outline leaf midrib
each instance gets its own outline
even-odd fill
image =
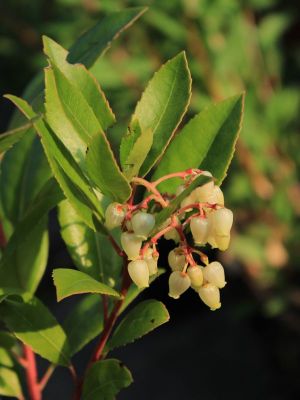
[[[81,123],[77,117],[72,111],[69,106],[66,102],[62,100],[61,95],[60,97],[56,79],[54,70],[52,70],[54,75],[54,81],[56,92],[57,92],[59,101],[63,109],[67,109],[67,112],[69,112],[80,127],[85,133],[88,139],[91,139],[92,137],[89,133],[89,131]],[[103,134],[102,128],[101,126],[93,111],[88,103],[83,96],[79,92],[79,96],[81,96],[81,100],[86,103],[86,105],[89,109],[93,116],[96,122],[99,126],[99,132],[102,136]],[[75,91],[78,90],[75,85],[72,84],[61,70],[59,69],[60,72],[69,83],[74,89]],[[73,121],[72,121],[64,110],[64,115],[65,113],[66,117],[76,131],[77,131],[76,127],[74,125]],[[80,139],[84,141],[83,137]]]
[[[163,107],[163,112],[162,112],[154,129],[153,130],[153,136],[154,136],[157,129],[158,129],[158,125],[159,125],[161,121],[164,116],[168,106],[169,106],[170,99],[172,94],[173,93],[179,69],[179,66],[177,66],[175,73],[173,76],[173,80],[170,91],[169,92],[168,98],[164,108]]]

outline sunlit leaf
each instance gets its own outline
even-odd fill
[[[243,112],[243,103],[244,95],[241,94],[215,104],[210,105],[186,124],[182,131],[178,133],[166,151],[155,172],[153,180],[172,172],[182,171],[189,168],[199,168],[210,171],[220,184],[226,176],[226,172],[233,156],[235,146],[241,127]],[[160,190],[174,192],[178,184],[178,180],[168,180],[159,185]]]
[[[96,293],[119,297],[119,294],[115,290],[108,286],[96,280],[90,276],[80,271],[70,269],[60,268],[58,269],[54,269],[53,273],[53,277],[54,283],[56,287],[57,296],[57,300],[60,301],[65,298],[76,294],[91,293]]]
[[[30,347],[38,354],[55,364],[69,366],[69,348],[66,335],[62,328],[47,307],[40,301],[36,298],[31,298],[26,300],[8,299],[0,305],[1,314],[5,323],[9,329],[17,338]]]
[[[141,168],[140,175],[145,175],[152,167],[163,153],[182,119],[187,109],[190,100],[191,92],[191,79],[186,58],[185,53],[181,53],[162,66],[150,81],[135,109],[131,122],[132,125],[138,119],[142,132],[151,132],[153,135],[153,144]]]
[[[168,321],[170,317],[166,308],[162,303],[156,300],[147,300],[140,303],[136,306],[125,316],[117,327],[107,345],[109,350],[131,343]]]

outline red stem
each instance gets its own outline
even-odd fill
[[[103,357],[103,351],[118,317],[119,313],[124,301],[126,294],[131,283],[130,277],[129,277],[127,269],[128,260],[124,256],[124,262],[123,279],[121,293],[121,298],[115,305],[104,326],[104,328],[98,344],[95,349],[87,366],[85,375],[89,369],[93,364],[95,362],[99,360]],[[73,400],[81,400],[81,395],[83,383],[83,379],[79,381],[77,381],[77,385]]]
[[[137,185],[140,185],[145,187],[149,192],[151,192],[159,198],[162,205],[164,207],[168,206],[168,202],[166,202],[160,193],[153,184],[149,182],[142,178],[136,177],[131,180]]]
[[[43,391],[43,390],[47,384],[53,373],[55,369],[55,367],[52,363],[45,372],[39,383],[40,390]]]
[[[127,263],[128,263],[127,259],[124,259],[124,263],[123,278],[121,293],[121,299],[117,301],[105,325],[99,342],[91,358],[88,369],[92,363],[102,358],[102,354],[105,346],[117,319],[120,310],[122,306],[127,292],[130,285],[131,281],[128,274],[127,267]]]
[[[38,381],[38,377],[37,372],[35,355],[32,349],[28,346],[24,344],[23,346],[24,356],[27,362],[26,375],[26,379],[28,390],[30,397],[31,400],[41,400],[41,392],[40,387]]]
[[[183,179],[188,175],[190,175],[185,171],[182,172],[172,173],[164,176],[160,178],[155,181],[154,181],[151,183],[155,186],[158,186],[160,183],[166,180],[173,178],[179,178]]]

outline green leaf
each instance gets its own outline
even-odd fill
[[[144,7],[137,7],[135,8],[128,8],[118,12],[112,13],[101,20],[93,27],[82,35],[74,44],[70,49],[70,52],[68,56],[68,61],[71,63],[83,63],[88,69],[92,66],[99,56],[102,56],[106,50],[110,47],[112,41],[124,30],[130,26],[148,9]]]
[[[75,294],[92,293],[96,293],[114,296],[119,297],[119,294],[115,290],[108,286],[102,283],[97,281],[93,278],[86,274],[80,271],[69,269],[60,268],[54,270],[53,273],[54,285],[55,283],[57,294],[57,300],[60,301],[65,298]]]
[[[36,130],[42,138],[42,142],[45,152],[54,175],[66,196],[82,217],[87,225],[94,229],[94,225],[91,210],[97,214],[98,218],[103,217],[104,213],[100,201],[96,196],[79,167],[68,151],[52,131],[48,129],[43,121],[39,120],[34,125]],[[17,105],[27,118],[32,118],[36,115],[29,105],[23,100],[14,96],[6,96]]]
[[[98,135],[93,138],[89,144],[86,159],[87,172],[92,180],[102,193],[121,203],[125,202],[130,196],[131,192],[131,188],[125,177],[119,169],[108,141],[105,135]]]
[[[2,285],[11,285],[15,287],[21,288],[25,291],[32,293],[35,292],[47,266],[49,243],[47,228],[48,226],[48,220],[45,216],[37,225],[32,226],[30,231],[26,233],[26,237],[21,238],[19,237],[18,243],[16,243],[14,235],[12,239],[16,246],[11,252],[12,244],[9,243],[9,249],[4,251],[3,257],[0,263],[0,277]],[[18,225],[15,232],[19,232],[19,226]]]
[[[199,168],[210,171],[220,184],[226,176],[226,172],[233,156],[235,146],[241,127],[243,112],[244,95],[242,94],[227,99],[216,104],[210,105],[188,122],[179,134],[173,140],[156,169],[153,180],[172,172],[182,171],[189,168]],[[159,189],[163,191],[175,192],[179,180],[169,180],[159,184]]]
[[[107,359],[94,363],[87,373],[83,387],[83,400],[93,400],[97,399],[108,400],[114,400],[116,395],[118,394],[120,390],[129,386],[133,381],[130,371],[118,360],[114,359]]]
[[[5,153],[1,163],[1,173],[0,177],[1,199],[3,209],[5,217],[14,225],[20,221],[30,206],[35,197],[49,178],[51,177],[51,171],[43,153],[41,144],[33,129],[30,129],[22,139],[11,149]]]
[[[133,124],[138,119],[142,132],[153,132],[153,144],[141,168],[140,176],[147,174],[165,150],[175,131],[182,119],[187,109],[191,95],[191,79],[185,54],[186,53],[182,52],[162,66],[149,83],[136,107],[131,123]]]
[[[77,87],[93,111],[101,126],[105,130],[115,122],[115,117],[101,88],[98,82],[95,78],[83,65],[77,64],[74,65],[67,62],[66,60],[68,53],[64,48],[48,37],[44,36],[43,39],[45,54],[49,57],[51,65],[57,67],[65,76],[71,84]]]
[[[0,364],[0,395],[17,398],[23,398],[22,395],[21,385],[17,374],[13,369],[5,367]]]
[[[86,163],[87,171],[94,182],[102,193],[120,201],[124,201],[130,196],[131,190],[130,186],[118,167],[109,143],[98,120],[97,119],[92,109],[83,96],[80,90],[70,83],[62,73],[54,65],[52,70],[49,68],[45,70],[46,93],[46,115],[48,123],[59,138],[70,151],[75,159],[85,168],[85,157],[88,144],[88,153],[86,157]]]
[[[23,398],[21,386],[19,378],[17,374],[14,370],[14,363],[11,357],[8,352],[4,349],[0,347],[0,395],[11,397],[18,398],[18,399]]]
[[[47,307],[35,297],[34,297],[26,300],[6,300],[0,305],[0,309],[3,319],[9,330],[13,332],[16,337],[24,343],[32,348],[35,352],[53,363],[65,366],[69,366],[69,348],[66,335],[63,330]]]
[[[122,138],[120,150],[120,157],[122,168],[126,177],[130,181],[132,177],[137,176],[140,168],[149,152],[151,147],[153,143],[153,134],[151,130],[149,130],[142,132],[138,121],[131,124],[131,131],[129,128],[126,135]]]
[[[3,348],[0,348],[0,365],[7,367],[11,367],[10,368],[14,366],[14,361],[10,355],[8,351]]]
[[[91,293],[79,301],[73,308],[71,312],[63,323],[63,327],[67,335],[70,346],[71,357],[83,348],[83,347],[100,334],[103,328],[103,312],[102,297]]]
[[[110,286],[115,286],[117,281],[121,275],[122,263],[122,259],[114,250],[107,236],[92,230],[86,225],[80,216],[72,206],[69,201],[66,200],[60,203],[58,216],[61,228],[61,235],[67,246],[69,252],[77,268],[83,272],[88,274],[94,278]]]
[[[159,326],[167,322],[170,318],[166,307],[160,302],[156,300],[147,300],[140,303],[131,310],[123,319],[117,327],[107,345],[108,349],[111,350],[117,347],[123,346],[132,342],[150,332]]]
[[[93,136],[101,134],[102,128],[93,111],[79,89],[67,79],[65,75],[54,65],[45,69],[45,99],[46,119],[48,124],[65,146],[70,152],[74,158],[83,168],[87,144]]]
[[[0,334],[0,348],[11,349],[16,343],[17,342],[15,337],[11,334],[9,332],[1,331]]]
[[[63,194],[52,177],[44,186],[40,192],[36,197],[32,205],[27,212],[24,218],[20,221],[12,235],[4,251],[0,264],[0,275],[1,285],[19,288],[26,290],[30,292],[34,292],[44,272],[47,263],[48,247],[48,239],[46,225],[46,215],[58,202],[62,200]]]
[[[11,295],[18,295],[22,297],[26,294],[23,289],[7,286],[5,286],[1,285],[0,290],[0,302],[1,302]]]
[[[0,134],[0,154],[6,151],[19,141],[32,126],[32,124],[31,123],[27,123],[17,128],[12,129],[4,133]]]
[[[156,214],[155,218],[156,224],[151,233],[151,237],[152,236],[160,230],[162,225],[175,211],[180,205],[183,200],[197,187],[203,185],[212,179],[203,175],[200,175],[192,181],[192,183],[179,195],[173,200],[169,203],[169,205]]]

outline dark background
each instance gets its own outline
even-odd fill
[[[69,0],[0,0],[0,92],[21,95],[28,82],[44,65],[41,46],[41,34],[47,34],[67,48],[80,33],[107,12],[133,5],[151,5],[150,11],[114,43],[111,50],[92,68],[120,120],[127,121],[147,81],[160,64],[185,48],[193,75],[193,93],[190,116],[202,109],[208,102],[221,99],[247,89],[245,121],[236,157],[224,186],[226,204],[235,212],[235,225],[231,249],[224,254],[211,254],[223,262],[227,271],[227,286],[222,292],[222,309],[211,313],[191,290],[178,301],[167,298],[167,276],[161,276],[141,297],[162,299],[171,314],[170,322],[142,339],[114,353],[133,372],[134,384],[120,394],[119,398],[128,400],[153,399],[275,399],[286,400],[300,398],[300,334],[299,211],[300,197],[299,178],[300,152],[297,114],[299,110],[299,26],[297,1],[254,0],[250,1],[224,0],[125,1]],[[59,320],[63,320],[76,300],[69,300],[57,305],[50,275],[53,267],[72,265],[60,236],[54,211],[50,219],[51,245],[48,269],[38,291],[38,296],[53,309]],[[72,383],[67,372],[59,367],[45,392],[45,399],[68,399],[72,390]],[[8,101],[0,99],[0,132],[7,128],[12,109]],[[82,370],[92,348],[92,344],[75,358],[75,364]],[[166,265],[166,256],[171,247],[171,242],[161,242],[161,266]],[[40,359],[41,371],[46,364]]]

